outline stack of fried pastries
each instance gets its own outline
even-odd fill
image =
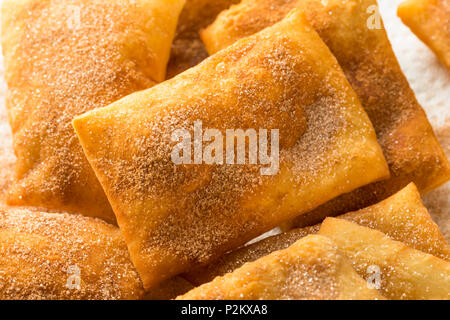
[[[450,70],[450,2],[447,0],[407,0],[400,5],[398,9],[398,15],[407,26],[425,43],[432,49],[443,64],[445,66]]]
[[[418,103],[403,74],[392,50],[381,20],[377,21],[376,0],[333,0],[324,2],[313,0],[243,0],[240,4],[222,12],[214,23],[201,33],[209,53],[214,53],[241,38],[252,34],[280,20],[294,7],[299,8],[334,54],[374,125],[378,139],[390,168],[391,178],[368,185],[336,198],[306,215],[299,216],[292,224],[299,227],[318,222],[327,216],[340,214],[373,204],[384,199],[413,181],[422,192],[430,191],[448,180],[450,172],[449,165],[422,108]],[[273,3],[280,3],[274,10]]]
[[[33,206],[76,213],[80,212],[115,222],[114,214],[101,186],[86,159],[71,124],[72,118],[91,109],[105,106],[133,92],[151,87],[165,78],[165,70],[179,12],[184,4],[183,0],[154,0],[134,2],[123,0],[103,1],[99,0],[41,1],[21,1],[5,0],[2,9],[2,44],[5,62],[5,79],[8,86],[7,105],[17,159],[15,180],[7,193],[7,201],[10,205]]]
[[[6,104],[17,158],[15,178],[7,192],[0,213],[0,299],[175,299],[373,299],[450,299],[450,247],[422,203],[420,195],[444,184],[450,177],[450,166],[395,57],[373,0],[226,0],[207,1],[193,0],[65,0],[5,0],[2,9],[2,42],[8,91]],[[281,225],[284,233],[246,245],[251,240]],[[250,144],[240,155],[239,142]],[[252,154],[252,140],[259,151]]]

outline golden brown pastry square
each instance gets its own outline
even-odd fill
[[[119,225],[127,241],[133,261],[140,273],[146,289],[165,279],[186,271],[196,265],[207,263],[302,212],[307,211],[338,195],[388,175],[388,169],[371,124],[335,59],[317,34],[298,13],[294,13],[279,24],[224,50],[176,77],[147,90],[129,96],[105,108],[94,110],[75,119],[73,123],[88,159],[100,180],[116,213]],[[234,165],[224,164],[175,164],[171,157],[179,144],[173,140],[173,134],[184,128],[189,136],[198,121],[206,128],[213,128],[224,134],[230,128],[279,130],[279,156],[272,156],[280,166],[274,175],[263,175],[260,169],[268,169],[263,163]]]
[[[328,218],[322,223],[319,233],[332,239],[342,252],[350,259],[355,270],[364,278],[376,275],[373,270],[378,270],[379,281],[378,285],[380,291],[386,298],[394,300],[450,300],[450,262],[408,247],[401,242],[394,241],[383,233],[376,230],[360,226],[349,221],[332,218]]]
[[[369,289],[366,281],[359,276],[352,267],[347,258],[343,256],[334,243],[325,237],[314,235],[310,235],[298,241],[288,248],[274,253],[250,263],[246,264],[232,273],[217,278],[210,282],[192,290],[177,299],[181,300],[384,300],[383,296],[375,289]]]
[[[450,262],[450,247],[436,224],[421,201],[420,195],[415,185],[412,183],[394,195],[375,205],[353,212],[338,217],[382,232],[393,239],[404,243],[412,248],[428,253]],[[195,269],[183,276],[191,282],[198,285],[211,281],[216,277],[231,272],[244,264],[255,260],[269,254],[274,251],[285,249],[301,238],[319,232],[320,224],[314,226],[291,230],[285,233],[273,236],[226,254],[213,263]]]
[[[186,3],[180,15],[174,40],[172,46],[170,59],[167,68],[167,80],[186,70],[196,65],[208,57],[208,54],[204,45],[200,38],[199,31],[211,24],[220,12],[228,8],[231,4],[240,2],[238,0],[186,0]]]
[[[389,180],[374,183],[339,197],[305,215],[300,215],[291,225],[301,227],[317,223],[327,216],[333,216],[360,209],[376,203],[390,196],[412,182],[416,184],[421,193],[425,193],[445,183],[450,177],[450,165],[436,138],[424,111],[417,101],[414,94],[401,70],[385,31],[376,0],[243,0],[240,4],[233,6],[220,14],[214,23],[202,32],[202,38],[210,54],[215,52],[280,20],[294,7],[305,13],[306,17],[336,57],[374,125],[379,142],[382,147],[390,168],[391,176]]]
[[[398,6],[398,15],[407,26],[426,44],[432,49],[443,64],[450,70],[450,1],[446,0],[407,0]]]
[[[93,299],[97,300],[122,299],[140,299],[145,295],[140,278],[130,259],[126,244],[118,228],[98,219],[65,213],[51,213],[16,207],[18,208],[0,208],[0,299],[37,300]]]
[[[66,1],[46,0],[5,0],[2,9],[2,43],[5,60],[5,78],[8,85],[7,107],[14,140],[14,149],[17,156],[16,178],[7,195],[7,204],[14,205],[33,206],[97,216],[112,222],[116,218],[94,173],[86,160],[71,123],[73,117],[95,108],[105,106],[130,93],[151,87],[156,83],[164,80],[166,66],[179,12],[185,0],[145,0],[141,1],[121,0],[70,0]]]

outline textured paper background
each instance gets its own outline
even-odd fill
[[[428,115],[438,137],[446,151],[450,158],[450,71],[446,70],[438,61],[432,52],[405,27],[396,15],[396,9],[401,0],[379,0],[380,10],[391,41],[402,68],[418,98]],[[0,194],[7,186],[11,180],[14,157],[12,151],[11,135],[4,106],[5,86],[4,81],[0,81]],[[424,201],[434,218],[449,241],[450,241],[450,182],[443,187],[424,196]],[[0,75],[3,80],[3,58],[0,58]]]

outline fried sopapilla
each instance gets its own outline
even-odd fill
[[[7,201],[9,205],[44,207],[53,210],[93,215],[114,223],[115,218],[109,203],[94,173],[86,160],[71,123],[74,117],[92,109],[105,106],[130,93],[148,88],[165,79],[165,72],[178,17],[185,0],[145,0],[141,1],[123,0],[70,0],[66,1],[46,0],[5,0],[2,7],[2,44],[5,61],[5,78],[8,86],[7,105],[14,141],[14,151],[17,156],[16,178],[8,192]]]
[[[204,45],[200,38],[199,31],[212,23],[220,12],[228,8],[231,4],[238,3],[240,0],[186,0],[186,3],[180,15],[174,40],[172,46],[170,59],[167,68],[167,80],[186,70],[196,65],[208,57],[208,54]]]
[[[130,259],[126,244],[118,228],[99,219],[66,213],[50,213],[23,208],[1,207],[0,212],[0,299],[24,300],[39,299],[55,299],[59,300],[72,299],[140,299],[145,295],[140,278]]]
[[[394,300],[450,300],[450,262],[408,247],[404,243],[393,240],[382,232],[355,224],[345,220],[333,218],[328,218],[322,223],[319,234],[329,237],[350,260],[356,271],[363,277],[379,277],[379,283],[374,283],[386,298]]]
[[[317,34],[297,11],[281,22],[252,37],[242,40],[176,77],[147,90],[129,96],[105,108],[94,110],[75,119],[73,123],[88,158],[105,190],[117,216],[119,225],[127,241],[133,261],[141,275],[146,289],[165,279],[186,271],[198,264],[206,263],[260,235],[299,213],[307,211],[338,195],[375,180],[388,177],[388,169],[371,123],[333,56]],[[258,155],[271,152],[254,164],[249,164],[250,156],[240,165],[234,149],[239,127],[246,136],[255,127],[255,140],[264,141]],[[204,136],[200,127],[214,129],[215,143],[208,144],[202,152],[180,149],[191,136]],[[229,153],[220,139],[227,131],[230,137]],[[212,164],[206,162],[209,157],[215,159]],[[204,161],[197,159],[201,155],[205,156]],[[264,149],[265,141],[270,147]],[[227,153],[227,160],[221,159]]]
[[[357,274],[345,256],[340,253],[336,245],[324,236],[310,235],[298,241],[288,248],[273,253],[241,267],[233,272],[194,289],[177,299],[182,300],[384,300],[383,296],[375,289],[369,289],[366,281]]]
[[[450,177],[450,165],[433,131],[424,111],[417,101],[399,65],[385,31],[376,0],[271,0],[243,0],[240,4],[233,6],[220,14],[215,22],[201,33],[209,53],[212,54],[242,38],[250,35],[280,20],[294,7],[305,13],[308,20],[334,54],[374,125],[379,142],[382,147],[390,168],[391,176],[389,180],[374,183],[339,197],[305,215],[301,215],[286,227],[302,227],[317,223],[327,216],[333,216],[360,209],[379,202],[400,190],[411,182],[415,183],[422,194],[426,193],[448,181]]]
[[[432,49],[442,63],[450,70],[450,1],[446,0],[407,0],[399,5],[398,10],[398,15],[401,19],[414,33],[421,40]]]
[[[412,183],[399,192],[379,203],[361,210],[339,216],[339,218],[354,222],[360,225],[379,230],[395,240],[403,242],[410,247],[433,255],[450,262],[450,247],[434,221],[423,204],[419,193],[415,185]],[[200,285],[232,271],[247,263],[269,254],[274,251],[285,249],[304,236],[318,233],[320,225],[296,229],[267,238],[224,255],[214,262],[206,266],[202,266],[195,269],[183,276],[195,285]]]
[[[194,286],[182,277],[175,277],[162,283],[148,292],[144,292],[141,280],[130,259],[126,244],[118,228],[99,219],[66,213],[46,212],[31,208],[0,206],[0,299],[25,300],[67,300],[107,300],[128,299],[165,300],[172,299],[191,290]]]

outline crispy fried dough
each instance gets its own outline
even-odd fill
[[[394,195],[375,205],[358,211],[339,216],[340,219],[344,219],[385,233],[393,239],[404,243],[412,248],[434,255],[450,262],[450,247],[439,230],[421,201],[420,195],[415,185],[412,183]],[[295,229],[285,233],[267,238],[251,245],[243,247],[237,250],[224,255],[217,261],[209,265],[197,268],[183,276],[195,285],[199,285],[211,281],[216,277],[231,272],[244,264],[269,254],[274,251],[287,248],[299,239],[309,234],[316,234],[320,228],[320,224],[310,227]]]
[[[139,276],[130,259],[126,244],[118,228],[98,219],[73,214],[40,212],[35,210],[22,208],[0,208],[0,299],[17,299],[21,300],[40,299],[138,299],[143,297],[144,292]]]
[[[384,299],[377,290],[368,288],[366,281],[359,277],[348,261],[338,250],[335,244],[327,238],[315,235],[311,235],[301,239],[285,250],[277,251],[256,261],[246,264],[233,272],[222,277],[218,277],[211,282],[194,289],[177,299],[184,300],[257,300],[261,299],[268,300],[352,300],[356,299],[363,300],[375,300]]]
[[[227,9],[231,4],[240,2],[238,0],[187,0],[179,19],[176,34],[172,46],[170,59],[167,68],[167,80],[186,70],[196,65],[209,56],[200,38],[199,30],[206,27],[213,22],[217,15],[223,10]]]
[[[407,0],[398,6],[398,15],[407,26],[426,44],[432,49],[443,64],[450,70],[450,1],[446,0]]]
[[[327,216],[333,216],[360,209],[379,202],[403,188],[412,181],[417,185],[421,193],[425,193],[445,183],[450,177],[450,165],[434,134],[431,126],[401,70],[391,47],[378,12],[376,0],[328,0],[324,6],[324,1],[316,0],[243,0],[240,4],[233,6],[220,14],[214,23],[202,32],[202,38],[211,54],[237,40],[250,35],[280,20],[294,7],[304,12],[307,18],[336,57],[373,123],[391,171],[391,179],[374,183],[339,197],[308,213],[300,216],[290,226],[303,227],[317,223]]]
[[[360,226],[349,221],[332,218],[328,218],[322,223],[319,233],[332,239],[343,253],[350,259],[355,270],[363,277],[373,275],[370,267],[380,269],[380,291],[386,298],[396,300],[450,300],[450,262],[408,247],[402,243],[391,239],[383,233],[376,230]]]
[[[13,180],[14,172],[14,168],[15,158],[13,149],[12,144],[12,139],[11,130],[8,121],[6,111],[4,104],[0,101],[0,137],[1,135],[0,144],[0,203],[3,203],[5,200],[5,194]],[[0,99],[5,95],[1,91],[0,95]]]
[[[71,125],[71,121],[75,116],[98,107],[103,107],[130,93],[147,88],[164,79],[166,66],[179,12],[185,0],[145,0],[141,1],[121,0],[70,0],[66,1],[44,0],[5,0],[2,9],[2,43],[5,60],[5,78],[9,88],[7,101],[14,140],[14,148],[17,156],[16,179],[8,192],[7,201],[10,205],[34,206],[101,217],[111,222],[115,221],[114,214],[94,173],[87,162]]]
[[[21,300],[36,299],[96,299],[100,300],[131,299],[164,300],[172,299],[193,289],[193,285],[181,277],[175,277],[162,283],[145,294],[139,276],[130,259],[126,244],[118,228],[98,219],[65,213],[43,212],[33,208],[0,206],[0,299],[17,299]],[[77,285],[72,276],[77,276],[76,269],[79,268],[80,290],[74,287],[68,288],[70,284]]]

